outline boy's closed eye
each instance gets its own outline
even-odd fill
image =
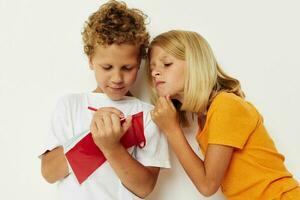
[[[109,70],[113,68],[113,66],[111,65],[100,65],[101,68],[105,70]]]

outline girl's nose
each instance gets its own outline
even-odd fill
[[[152,70],[151,75],[154,77],[156,77],[160,75],[160,72],[156,70]]]

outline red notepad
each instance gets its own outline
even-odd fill
[[[106,161],[106,159],[100,149],[96,145],[93,140],[91,133],[89,133],[84,137],[73,147],[68,151],[65,154],[66,157],[77,179],[80,184],[84,181],[99,167]],[[137,146],[141,148],[145,147],[146,141],[144,133],[143,118],[143,112],[141,112],[136,114],[132,115],[132,125],[123,136],[120,141],[125,148],[129,148],[133,146]]]

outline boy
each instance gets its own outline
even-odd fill
[[[58,186],[62,199],[84,199],[88,200],[99,199],[103,200],[122,199],[136,199],[145,198],[153,189],[156,183],[160,167],[169,167],[168,148],[165,138],[160,134],[159,130],[151,120],[150,111],[154,107],[133,97],[128,96],[130,87],[134,84],[141,60],[146,54],[146,49],[149,42],[149,35],[145,27],[144,14],[136,9],[129,9],[124,2],[111,1],[101,6],[99,10],[90,16],[83,32],[84,50],[88,57],[90,67],[94,72],[97,83],[97,87],[93,92],[67,95],[59,101],[53,115],[51,127],[44,148],[45,153],[41,156],[42,164],[42,175],[50,184],[59,181]],[[64,145],[75,136],[87,131],[91,131],[95,143],[103,153],[107,161],[100,166],[91,176],[80,185],[75,178],[74,174],[69,166],[64,154]],[[131,118],[127,117],[122,125],[120,119],[142,111],[144,116],[144,131],[147,145],[143,148],[133,147],[126,149],[120,144],[120,139],[131,124]],[[95,112],[88,110],[89,106],[99,109]]]

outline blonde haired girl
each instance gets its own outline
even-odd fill
[[[173,30],[159,35],[151,42],[148,54],[149,60],[148,74],[154,93],[156,105],[151,114],[154,121],[166,135],[169,143],[174,151],[187,174],[201,194],[208,196],[214,194],[220,186],[226,197],[233,200],[276,199],[300,199],[300,188],[297,182],[288,171],[284,165],[284,157],[278,152],[263,123],[263,118],[253,105],[246,101],[242,90],[239,81],[225,74],[218,64],[212,51],[206,40],[196,32]],[[198,114],[199,131],[196,138],[206,159],[201,160],[193,151],[186,139],[180,125],[187,125],[185,118],[186,110]]]

